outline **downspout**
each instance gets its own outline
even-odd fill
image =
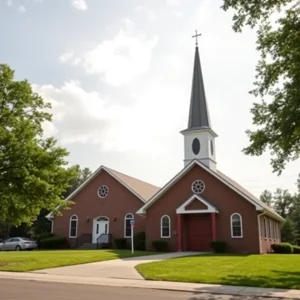
[[[258,227],[258,231],[259,245],[259,251],[260,255],[262,253],[261,244],[261,230],[260,217],[267,214],[265,213],[267,212],[264,212],[260,214],[257,216]]]

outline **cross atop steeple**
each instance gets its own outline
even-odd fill
[[[201,36],[201,33],[198,34],[197,31],[198,30],[194,31],[197,33],[193,36],[192,37],[192,38],[196,38],[196,47],[198,47],[198,37]]]
[[[203,163],[211,169],[215,171],[216,169],[215,140],[217,134],[212,130],[204,86],[204,82],[201,68],[198,44],[198,37],[202,35],[197,33],[191,37],[196,38],[196,42],[193,74],[189,114],[188,125],[186,129],[180,132],[184,135],[184,164],[186,165],[195,159]]]

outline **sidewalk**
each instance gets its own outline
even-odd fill
[[[183,283],[177,282],[156,281],[152,281],[129,279],[115,279],[91,277],[79,276],[68,276],[48,274],[26,273],[0,272],[0,279],[8,279],[29,280],[47,282],[52,282],[85,284],[106,286],[127,287],[154,289],[191,292],[198,293],[205,293],[229,295],[235,295],[268,297],[288,299],[300,299],[300,290],[289,290],[279,289],[263,288],[241,287],[206,284]]]
[[[134,257],[119,259],[110,260],[106,261],[75,265],[33,271],[33,273],[45,274],[52,275],[73,276],[102,278],[115,279],[133,279],[144,280],[144,278],[136,271],[135,266],[140,264],[145,263],[155,262],[167,259],[185,256],[196,255],[202,254],[199,252],[177,252],[173,253],[157,254],[153,255]]]

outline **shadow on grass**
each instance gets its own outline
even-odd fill
[[[266,276],[249,276],[229,275],[222,278],[222,284],[227,285],[237,286],[258,287],[268,288],[291,289],[300,289],[300,271],[294,272],[277,271],[273,270],[274,276],[270,277]]]

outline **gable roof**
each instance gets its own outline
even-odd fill
[[[284,221],[284,219],[272,209],[245,189],[237,183],[224,174],[218,171],[214,171],[210,169],[202,163],[194,159],[187,165],[174,177],[150,199],[136,212],[139,214],[145,214],[147,209],[154,203],[166,192],[187,173],[190,169],[196,165],[200,167],[205,170],[238,194],[246,200],[255,206],[257,211],[265,211],[271,215],[275,218],[281,220],[279,221]]]
[[[147,201],[161,188],[136,178],[127,175],[106,167],[106,170],[110,171],[114,177],[117,177],[118,179],[129,187],[145,201]]]
[[[150,199],[160,188],[158,187],[138,179],[119,172],[115,170],[106,167],[102,165],[84,182],[74,191],[65,199],[65,201],[73,199],[78,193],[82,190],[99,174],[103,171],[105,171],[131,192],[144,203]],[[50,212],[45,218],[53,218],[53,212]],[[59,206],[54,209],[56,210],[59,209]]]

